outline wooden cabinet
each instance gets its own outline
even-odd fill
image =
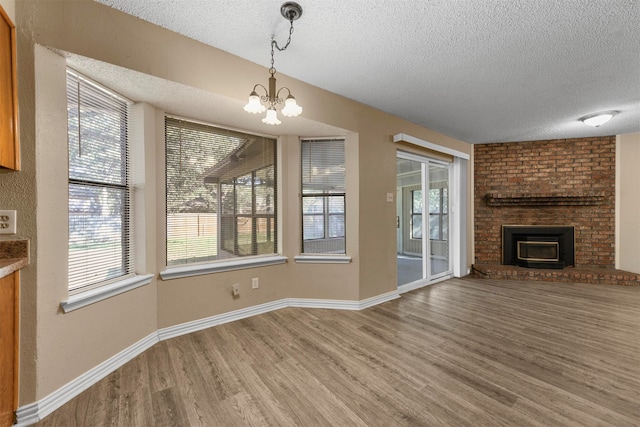
[[[15,27],[2,7],[0,5],[0,170],[20,170],[18,119],[17,77],[16,66],[16,36]]]
[[[14,419],[14,412],[17,407],[17,386],[18,364],[18,312],[19,290],[19,272],[14,272],[0,279],[0,427],[12,426]]]

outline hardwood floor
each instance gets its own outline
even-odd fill
[[[362,311],[347,311],[288,308],[160,342],[36,424],[40,426],[400,426],[640,426],[640,287],[476,279],[451,280],[402,295],[399,299]]]

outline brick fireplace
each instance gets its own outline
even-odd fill
[[[527,226],[572,226],[575,234],[575,265],[570,268],[584,268],[615,269],[615,136],[474,145],[474,167],[475,257],[474,266],[500,265],[502,260],[502,227],[506,225]]]

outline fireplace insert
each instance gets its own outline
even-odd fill
[[[542,268],[561,269],[567,266],[575,266],[574,226],[536,226],[502,225],[502,264],[509,265],[516,265],[531,268]]]

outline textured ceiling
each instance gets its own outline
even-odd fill
[[[292,43],[285,52],[276,52],[275,65],[279,72],[406,119],[467,142],[476,143],[533,140],[631,133],[640,131],[640,0],[333,0],[299,1],[305,12],[295,23]],[[264,66],[269,67],[271,35],[283,45],[288,33],[288,22],[280,14],[280,0],[98,0],[102,3]],[[577,120],[580,116],[604,110],[619,110],[619,114],[600,128],[588,127]],[[314,101],[298,99],[303,106]]]

